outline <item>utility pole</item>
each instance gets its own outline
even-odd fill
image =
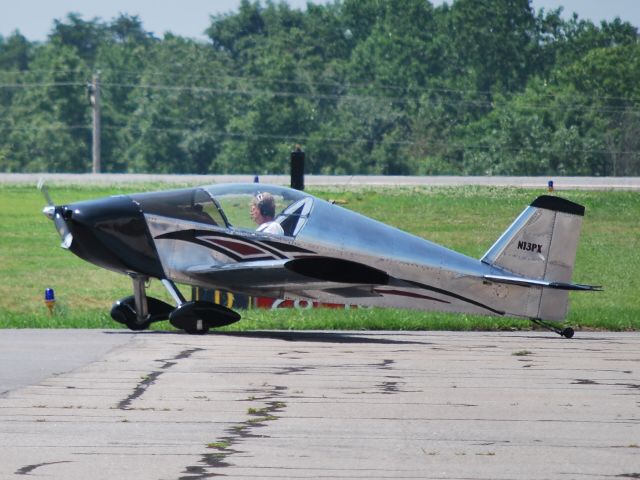
[[[89,100],[92,107],[93,128],[92,131],[92,173],[101,173],[101,148],[100,97],[100,71],[97,71],[92,78],[92,82],[89,86]]]

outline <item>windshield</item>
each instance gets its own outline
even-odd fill
[[[131,198],[139,204],[145,214],[153,214],[224,227],[227,225],[224,215],[219,207],[207,191],[201,188],[195,189],[188,189],[148,193],[131,195]]]

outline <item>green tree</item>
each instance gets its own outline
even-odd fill
[[[5,39],[0,35],[0,105],[8,107],[11,103],[15,89],[14,85],[19,84],[24,74],[28,70],[33,52],[33,45],[22,35],[17,31]]]
[[[564,21],[561,10],[534,12],[529,0],[459,0],[434,6],[427,0],[343,0],[295,9],[282,2],[243,0],[236,11],[212,17],[207,32],[210,42],[198,42],[169,34],[160,39],[145,31],[140,17],[122,15],[106,23],[99,19],[83,20],[77,13],[55,21],[46,43],[31,43],[17,32],[0,40],[0,169],[14,171],[88,171],[90,164],[90,107],[85,86],[99,70],[102,88],[102,150],[104,171],[227,173],[286,173],[289,152],[298,143],[307,151],[307,169],[314,173],[348,173],[414,174],[418,173],[636,175],[640,173],[639,45],[637,28],[619,19],[597,25],[574,16]]]
[[[220,137],[224,134],[229,115],[225,90],[229,81],[226,77],[227,70],[223,58],[215,51],[195,41],[169,35],[161,42],[154,44],[147,53],[147,64],[138,84],[131,85],[130,99],[137,107],[128,117],[127,126],[122,136],[127,149],[122,155],[130,161],[125,168],[130,171],[144,171],[205,174],[216,170],[214,163],[221,149]]]
[[[33,47],[31,43],[17,30],[8,37],[4,39],[0,34],[0,70],[5,71],[10,71],[15,70],[20,71],[24,71],[28,69]]]
[[[83,20],[79,14],[75,13],[69,13],[65,20],[54,20],[54,26],[48,37],[49,43],[57,47],[69,47],[74,48],[79,56],[86,62],[92,64],[100,44],[107,40],[107,28],[105,24],[101,22],[97,18],[87,21]]]
[[[584,108],[584,116],[598,116],[598,134],[604,133],[605,142],[602,149],[607,151],[606,174],[613,175],[640,175],[640,139],[637,134],[640,129],[640,58],[640,43],[630,45],[621,45],[613,47],[593,49],[581,60],[557,72],[557,81],[562,84],[568,84],[589,99]],[[591,131],[591,135],[595,136],[596,132]]]
[[[31,72],[24,77],[24,82],[14,97],[8,119],[11,130],[6,140],[10,148],[7,163],[7,171],[19,171],[84,172],[88,170],[91,163],[89,113],[87,105],[85,86],[83,80],[87,73],[87,66],[72,48],[47,45],[37,50],[31,65]]]
[[[141,22],[136,16],[132,17],[121,15],[105,27],[109,34],[106,40],[99,45],[92,71],[99,74],[101,85],[101,118],[102,130],[101,134],[102,170],[106,172],[121,172],[130,170],[130,162],[126,155],[134,138],[128,132],[129,120],[138,107],[134,86],[140,85],[152,47],[160,41],[144,30]]]
[[[493,91],[502,92],[517,91],[524,87],[529,76],[533,74],[531,61],[535,56],[539,47],[536,41],[536,20],[528,0],[489,0],[481,2],[470,0],[457,0],[450,8],[448,18],[448,35],[453,52],[451,58],[453,62],[450,74],[455,75],[461,72],[474,77],[476,89],[484,92]]]

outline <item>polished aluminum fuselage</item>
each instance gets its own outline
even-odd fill
[[[570,339],[574,330],[549,324],[547,320],[563,320],[568,310],[569,291],[597,291],[601,287],[571,283],[584,206],[554,195],[542,195],[535,198],[478,261],[469,257],[297,190],[261,184],[233,184],[124,195],[55,206],[44,189],[48,205],[43,211],[54,223],[65,248],[95,265],[131,276],[134,295],[116,301],[111,310],[112,318],[133,330],[146,329],[152,321],[169,320],[174,327],[196,334],[237,321],[240,315],[226,307],[197,297],[187,302],[175,283],[274,298],[358,305],[525,317]],[[152,277],[160,280],[176,303],[176,307],[146,296],[146,282]]]

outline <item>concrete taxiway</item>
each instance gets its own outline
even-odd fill
[[[0,397],[0,478],[36,477],[62,479],[200,479],[213,477],[260,478],[555,479],[640,478],[640,333],[578,333],[571,341],[546,332],[455,333],[447,332],[255,332],[193,336],[179,333],[106,331],[70,332],[74,341],[64,342],[64,331],[33,330],[29,331],[0,331],[2,362],[29,363],[30,378],[16,379]],[[22,334],[21,348],[5,351]],[[85,351],[69,360],[74,348]],[[28,354],[29,345],[45,345]],[[47,335],[61,336],[55,341],[46,340]]]
[[[455,186],[481,186],[526,188],[547,190],[548,180],[554,181],[556,190],[640,190],[640,177],[598,177],[544,176],[404,176],[377,175],[305,175],[304,182],[306,186],[347,188],[367,187],[371,188],[397,186],[405,187],[428,186],[450,187]],[[162,174],[113,174],[109,173],[91,174],[48,173],[0,173],[0,183],[30,184],[35,186],[40,179],[44,179],[48,184],[113,185],[133,184],[144,182],[175,184],[202,185],[214,183],[227,183],[252,182],[256,179],[254,175],[192,175]],[[260,175],[257,179],[260,183],[282,185],[290,185],[290,175]]]

